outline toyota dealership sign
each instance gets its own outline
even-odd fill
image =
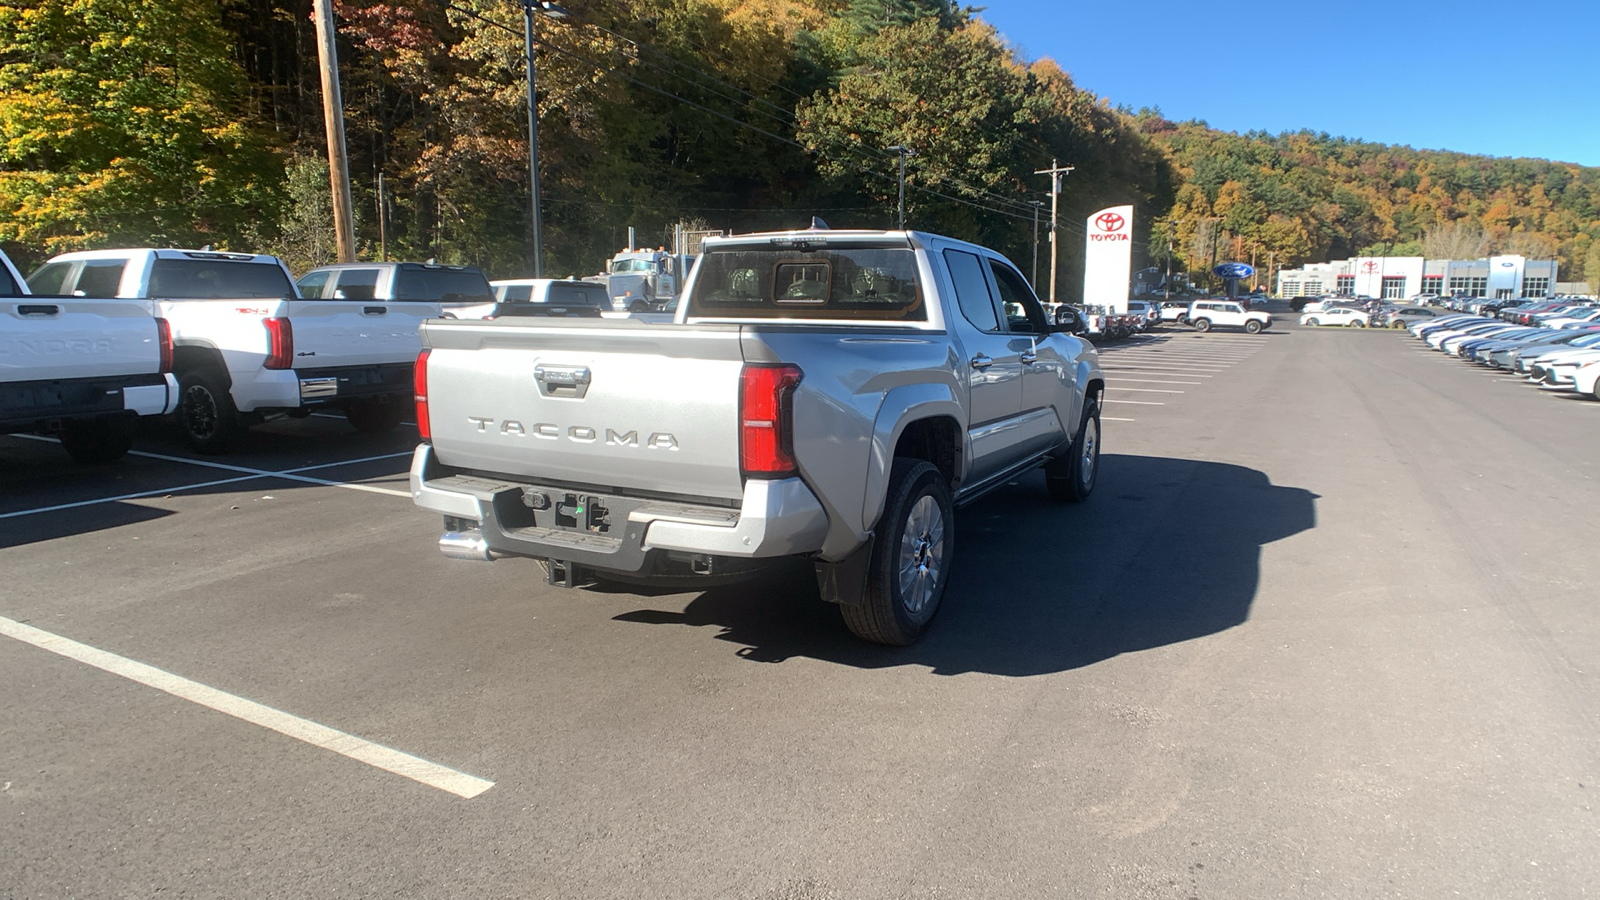
[[[1126,312],[1131,273],[1131,238],[1133,227],[1133,206],[1125,205],[1101,210],[1090,215],[1085,222],[1086,248],[1083,303],[1105,307],[1114,312]]]

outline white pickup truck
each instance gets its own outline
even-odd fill
[[[425,440],[414,457],[410,485],[416,504],[445,520],[439,548],[453,558],[530,557],[544,561],[551,582],[574,587],[593,578],[654,581],[735,576],[776,557],[799,557],[814,562],[822,597],[840,605],[847,626],[865,640],[906,645],[921,636],[938,610],[954,558],[954,509],[1042,465],[1047,492],[1060,501],[1084,501],[1095,487],[1101,443],[1099,401],[1105,383],[1094,347],[1073,333],[1082,325],[1071,309],[1051,321],[1018,270],[1002,256],[980,246],[919,232],[815,230],[708,239],[672,325],[608,319],[511,317],[425,322],[417,372],[418,426]]]
[[[283,263],[273,256],[192,250],[136,249],[75,252],[56,256],[28,279],[33,291],[98,298],[136,298],[150,301],[154,314],[170,322],[174,347],[173,367],[179,383],[178,427],[190,444],[201,453],[223,453],[235,448],[248,426],[278,415],[303,417],[318,409],[341,409],[356,429],[374,434],[391,430],[408,410],[413,367],[420,345],[417,329],[422,321],[440,315],[439,303],[341,299],[301,299]]]
[[[162,415],[173,409],[179,392],[172,371],[173,349],[168,323],[152,316],[148,304],[132,300],[88,299],[72,296],[34,296],[5,255],[0,253],[0,433],[32,433],[58,437],[67,453],[80,463],[107,462],[124,456],[135,440],[138,416]]]

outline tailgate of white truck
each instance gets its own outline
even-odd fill
[[[440,462],[459,469],[591,486],[621,493],[690,496],[735,501],[744,496],[740,464],[740,375],[743,365],[739,325],[645,326],[614,320],[554,320],[530,325],[528,318],[489,321],[430,321],[423,327],[423,341],[430,349],[427,382],[432,442]]]
[[[440,316],[439,304],[423,302],[332,300],[292,300],[287,303],[287,311],[293,330],[296,369],[409,362],[414,360],[421,347],[418,329],[422,321]]]
[[[37,296],[0,299],[0,381],[12,382],[107,377],[157,373],[160,362],[158,329],[146,300],[61,298]]]

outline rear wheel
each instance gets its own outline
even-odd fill
[[[1317,318],[1313,318],[1308,320],[1305,324],[1309,326],[1315,327],[1320,326],[1320,322]]]
[[[1357,328],[1366,328],[1366,323],[1359,319],[1354,319],[1349,323],[1348,327]]]
[[[62,447],[79,464],[97,464],[110,462],[121,458],[132,448],[137,432],[137,418],[133,416],[67,423],[60,436]]]
[[[1086,399],[1084,412],[1069,457],[1052,461],[1046,469],[1046,486],[1052,498],[1061,502],[1081,502],[1087,499],[1095,487],[1098,471],[1098,461],[1101,450],[1100,427],[1100,405],[1097,396]]]
[[[1208,318],[1199,318],[1192,321],[1192,325],[1197,331],[1204,332],[1210,331],[1212,326]]]
[[[1244,328],[1245,331],[1250,334],[1258,334],[1263,328],[1261,321],[1252,319],[1246,322]]]
[[[950,491],[941,472],[928,461],[897,457],[892,468],[885,509],[871,554],[866,590],[860,604],[840,607],[847,627],[859,638],[879,643],[902,646],[914,643],[927,629],[937,611],[944,591],[954,547],[953,512]]]
[[[386,403],[375,400],[365,400],[352,403],[345,411],[346,417],[352,426],[363,434],[384,434],[393,430],[400,422],[402,414],[399,403]]]
[[[203,454],[222,454],[233,450],[243,437],[245,429],[222,374],[211,368],[200,368],[189,371],[182,376],[179,387],[180,401],[176,416],[179,429],[192,448]]]
[[[1390,328],[1399,330],[1406,328],[1406,323],[1403,321],[1397,320],[1392,322]]]

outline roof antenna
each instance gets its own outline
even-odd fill
[[[830,230],[830,229],[826,222],[819,217],[813,216],[808,230]]]

